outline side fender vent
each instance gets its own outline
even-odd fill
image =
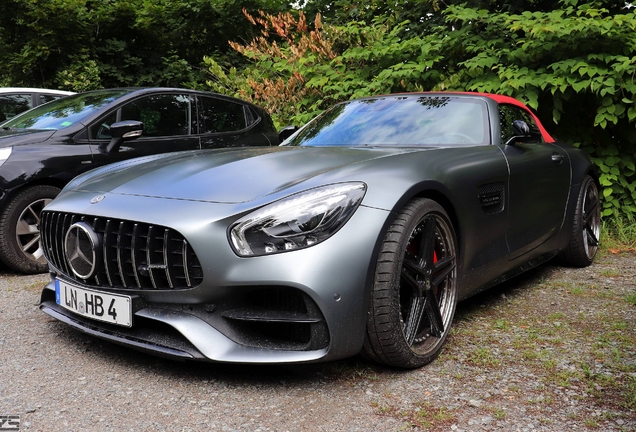
[[[490,183],[479,186],[478,191],[478,198],[481,205],[482,209],[487,215],[491,215],[499,213],[504,210],[505,202],[505,191],[503,182],[497,182],[493,183]]]

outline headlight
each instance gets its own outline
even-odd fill
[[[8,148],[4,148],[0,149],[0,166],[2,166],[6,160],[7,160],[12,152],[12,147],[6,147]]]
[[[324,241],[340,229],[353,214],[361,202],[366,190],[366,184],[358,182],[354,183],[343,183],[316,188],[293,195],[268,205],[239,219],[230,230],[231,243],[236,253],[241,256],[257,256],[305,248]]]

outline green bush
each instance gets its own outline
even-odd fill
[[[393,16],[376,16],[371,23],[356,21],[340,25],[323,24],[319,14],[311,25],[302,13],[246,15],[250,21],[261,29],[263,35],[246,44],[232,43],[233,48],[251,62],[243,71],[232,69],[227,72],[212,58],[205,59],[211,75],[207,85],[214,90],[250,99],[271,110],[278,125],[302,124],[333,103],[360,96],[405,91],[440,90],[462,90],[498,93],[516,97],[538,111],[546,126],[557,138],[585,149],[599,169],[603,198],[603,216],[617,217],[636,214],[636,87],[634,71],[636,67],[636,12],[626,7],[603,8],[603,1],[560,0],[558,9],[514,14],[454,5],[445,8],[439,25],[435,19],[422,33],[414,34],[409,21],[397,22]]]

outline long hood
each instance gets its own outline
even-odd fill
[[[94,192],[225,203],[237,203],[246,202],[289,189],[317,176],[367,161],[409,151],[402,149],[309,148],[297,148],[275,147],[187,152],[136,159],[105,167],[89,173],[73,182],[72,189]]]

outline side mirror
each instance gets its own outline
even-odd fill
[[[513,120],[512,127],[515,135],[508,140],[504,145],[511,145],[517,142],[541,142],[542,138],[540,131],[530,127],[525,121],[521,120]]]
[[[522,120],[514,120],[512,126],[516,136],[528,136],[530,133],[530,128],[528,124],[524,121]]]
[[[299,128],[296,126],[287,126],[280,130],[279,135],[279,142],[281,143],[296,132]]]
[[[106,152],[109,153],[117,152],[122,144],[126,141],[135,139],[143,134],[143,122],[132,120],[126,120],[114,123],[110,127],[110,132],[112,139],[106,148]]]

